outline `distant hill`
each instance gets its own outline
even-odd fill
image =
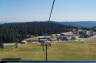
[[[10,23],[0,24],[0,41],[3,42],[8,42],[6,43],[13,42],[19,42],[24,39],[30,37],[32,35],[37,35],[35,36],[39,35],[41,36],[42,35],[48,35],[53,34],[60,33],[68,31],[72,31],[75,27],[63,25],[55,22],[23,22],[21,23]]]
[[[75,26],[80,28],[81,27],[87,28],[91,28],[95,26],[96,26],[96,21],[81,21],[77,22],[59,22],[60,24],[69,25]]]

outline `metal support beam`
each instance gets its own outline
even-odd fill
[[[46,50],[45,51],[46,55],[45,53],[46,59],[47,62],[48,60],[48,53],[47,48],[47,44],[45,44],[45,48]]]

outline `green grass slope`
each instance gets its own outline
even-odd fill
[[[96,60],[96,44],[89,44],[85,43],[77,42],[70,41],[72,42],[60,42],[52,43],[52,46],[50,47],[48,47],[48,60],[53,61],[78,61],[82,60],[80,61],[89,60]],[[18,47],[20,48],[9,47],[3,48],[5,49],[0,49],[0,58],[21,58],[27,60],[45,60],[45,55],[44,55],[45,53],[46,52],[42,51],[42,46],[41,48],[40,44],[33,43],[31,44],[25,44]]]

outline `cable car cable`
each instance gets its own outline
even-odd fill
[[[55,0],[53,0],[53,2],[50,13],[48,21],[50,21],[52,14],[55,2]]]

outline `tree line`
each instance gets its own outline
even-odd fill
[[[31,36],[32,35],[38,36],[39,35],[47,35],[59,33],[63,32],[72,31],[72,29],[76,28],[77,27],[63,25],[55,22],[25,22],[23,23],[10,23],[0,24],[0,47],[3,47],[2,44],[5,43],[21,42],[22,40]]]

